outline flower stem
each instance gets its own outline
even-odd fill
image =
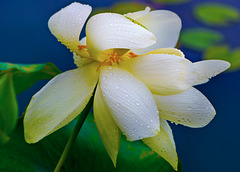
[[[79,118],[75,127],[66,145],[58,163],[54,171],[55,172],[60,172],[62,167],[63,166],[65,161],[67,158],[74,143],[83,124],[93,104],[94,93],[93,95],[90,99],[88,103],[82,112],[80,113]]]

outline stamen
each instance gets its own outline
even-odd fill
[[[123,61],[121,57],[115,52],[114,54],[105,54],[107,58],[97,67],[97,72],[101,66],[105,63],[110,63],[108,64],[112,66],[114,62],[115,63],[119,65],[119,62],[122,61]]]
[[[97,67],[96,71],[100,70],[98,69],[109,59],[106,59]]]
[[[132,52],[129,53],[131,59],[132,58],[138,57],[139,56]]]
[[[85,45],[80,45],[79,43],[78,48],[78,50],[83,50],[88,51],[87,48],[87,46]]]
[[[102,63],[98,66],[96,71],[100,70],[99,69],[102,65],[107,63],[112,66],[115,62],[118,66],[120,63],[120,62],[124,61],[124,59],[134,58],[140,56],[138,55],[137,55],[132,52],[127,53],[126,55],[120,56],[119,56],[117,52],[108,53],[102,52],[101,57],[105,57],[105,60],[101,62]]]

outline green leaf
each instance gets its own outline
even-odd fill
[[[9,134],[13,131],[16,126],[18,115],[18,106],[17,102],[16,95],[24,91],[32,86],[36,81],[44,79],[50,79],[59,73],[60,73],[59,69],[51,63],[30,65],[20,64],[5,63],[1,62],[0,65],[0,122],[0,147],[4,144],[10,139]]]
[[[124,137],[121,141],[121,146],[118,157],[117,168],[114,167],[102,143],[93,120],[92,114],[89,114],[82,128],[68,159],[64,165],[62,171],[112,171],[110,172],[119,171],[124,171],[129,172],[136,171],[143,172],[147,171],[156,172],[174,172],[173,168],[162,158],[152,151],[145,145],[141,142],[128,142]],[[71,122],[69,125],[61,129],[33,145],[29,145],[24,142],[22,120],[19,120],[18,127],[13,134],[10,141],[5,146],[0,149],[0,171],[29,171],[33,172],[38,171],[53,171],[58,161],[70,134],[74,127],[76,121]],[[182,171],[181,163],[179,163],[179,171]]]
[[[207,60],[216,59],[224,60],[229,62],[231,65],[229,69],[229,70],[233,71],[235,70],[239,70],[240,68],[240,47],[235,49],[236,50],[230,50],[228,46],[227,45],[223,45],[221,46],[214,46],[210,47],[205,51],[204,56],[203,58]]]
[[[200,28],[196,28],[192,29],[185,29],[182,33],[180,37],[180,44],[181,44],[185,47],[191,49],[200,51],[204,50],[210,46],[211,46],[223,40],[223,38],[222,34],[216,31],[208,29]]]
[[[8,135],[9,134],[13,131],[15,127],[17,122],[18,112],[18,107],[16,97],[15,90],[13,86],[13,82],[12,75],[11,73],[7,73],[0,77],[0,123],[0,146],[7,142],[9,140]]]
[[[11,73],[11,74],[13,78],[14,87],[16,92],[16,94],[18,94],[26,90],[32,86],[35,83],[40,80],[46,79],[50,79],[60,73],[60,71],[55,65],[51,63],[41,64],[29,64],[31,65],[23,64],[15,64],[2,62],[1,64],[0,62],[0,77],[6,73]]]
[[[238,9],[233,7],[226,4],[216,3],[202,3],[204,4],[197,5],[194,9],[194,14],[197,19],[207,25],[214,26],[227,26],[232,23],[234,22],[238,22],[239,20],[239,13]]]
[[[166,4],[170,5],[177,4],[185,3],[191,0],[151,0],[151,1],[160,3],[161,4]]]

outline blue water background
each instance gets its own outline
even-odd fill
[[[239,171],[240,137],[240,127],[239,123],[240,119],[240,71],[222,74],[213,79],[208,83],[197,87],[200,91],[206,95],[216,109],[217,114],[213,121],[208,126],[198,129],[194,129],[178,125],[171,124],[173,131],[179,157],[183,164],[183,172],[213,172],[217,171],[224,172],[232,172]],[[72,55],[66,47],[60,44],[48,29],[47,22],[50,16],[63,7],[74,1],[67,0],[14,0],[8,1],[1,0],[0,7],[0,62],[25,63],[40,63],[51,62],[55,64],[60,70],[65,71],[76,67],[73,62]],[[193,7],[197,4],[205,2],[220,2],[232,5],[236,7],[240,10],[240,0],[194,0],[180,5],[165,5],[160,8],[171,10],[178,14],[182,20],[183,28],[206,27],[206,26],[196,21],[193,17]],[[211,28],[221,32],[225,37],[225,43],[229,45],[233,48],[240,46],[240,22],[229,27],[220,28],[216,27]],[[31,88],[18,96],[18,100],[20,108],[20,113],[24,111],[33,94],[37,92],[47,81],[40,81]],[[83,0],[79,2],[91,5],[93,8],[98,7],[109,7],[117,1],[105,0]],[[182,48],[180,49],[185,53],[186,57],[192,61],[200,61],[203,55],[199,52],[193,51]]]

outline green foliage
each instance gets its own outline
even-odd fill
[[[93,120],[92,114],[89,114],[83,126],[72,150],[62,170],[67,172],[80,171],[121,171],[130,172],[134,171],[143,172],[147,171],[156,172],[174,172],[173,168],[162,158],[160,157],[141,142],[128,142],[124,137],[121,141],[121,146],[118,157],[117,166],[115,169],[102,143]],[[19,120],[18,127],[14,132],[11,139],[4,147],[0,148],[0,171],[12,171],[25,172],[29,171],[33,172],[38,171],[53,171],[67,142],[68,138],[74,127],[76,120],[72,122],[67,126],[57,131],[36,144],[30,145],[25,142],[23,136],[23,131],[22,120]],[[181,163],[179,163],[179,171],[182,171]]]
[[[180,44],[190,49],[198,50],[200,51],[204,50],[210,46],[211,46],[223,40],[223,38],[222,34],[216,31],[208,29],[200,28],[195,28],[193,29],[185,29],[182,33],[180,37]]]
[[[170,5],[174,4],[178,4],[183,3],[190,1],[191,0],[152,0],[150,1],[157,2],[163,4],[172,4]]]
[[[231,6],[225,4],[215,3],[204,3],[195,7],[194,12],[195,17],[200,21],[208,25],[213,26],[228,26],[230,23],[239,21],[239,10]]]
[[[50,79],[59,73],[60,73],[59,69],[51,63],[42,64],[26,65],[20,64],[4,63],[0,63],[0,120],[0,146],[7,142],[10,138],[9,139],[9,134],[13,131],[16,125],[18,116],[18,106],[16,96],[20,93],[31,87],[33,84],[39,80],[46,79]]]
[[[26,90],[32,86],[35,83],[40,80],[46,79],[50,79],[55,76],[61,72],[55,65],[51,63],[41,64],[29,64],[31,65],[23,64],[1,63],[0,63],[0,77],[8,73],[8,74],[12,76],[13,80],[14,88],[17,95],[22,92]]]
[[[13,83],[13,79],[11,73],[6,73],[6,74],[0,77],[0,123],[0,146],[7,142],[9,140],[8,135],[10,133],[13,131],[16,125],[18,114],[18,108],[16,96],[14,87]]]
[[[236,49],[233,51],[230,50],[228,46],[224,45],[222,46],[216,46],[210,47],[206,50],[203,58],[207,60],[216,59],[224,60],[230,62],[231,64],[229,70],[236,70],[240,69],[240,47]]]

